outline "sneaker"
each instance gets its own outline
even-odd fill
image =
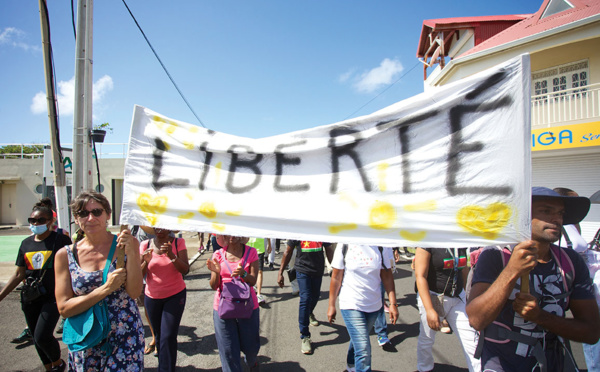
[[[409,252],[405,252],[400,254],[400,257],[406,260],[413,260],[415,256],[413,253]]]
[[[312,312],[309,316],[309,321],[310,325],[315,326],[319,326],[320,323],[319,322],[316,318]]]
[[[274,265],[273,263],[269,263],[269,268],[272,272],[273,271],[275,270]]]
[[[66,369],[66,364],[64,360],[61,360],[61,364],[57,366],[51,368],[50,372],[64,372]]]
[[[30,331],[29,328],[25,328],[18,337],[15,338],[11,340],[11,343],[20,344],[32,340],[32,336]]]
[[[260,370],[259,364],[257,360],[254,365],[249,368],[250,372],[259,372]]]
[[[347,365],[346,370],[346,372],[356,372],[356,370],[354,366]]]
[[[61,318],[61,320],[58,325],[56,332],[58,334],[62,334],[64,326],[65,318]]]
[[[312,354],[313,352],[311,341],[310,337],[306,337],[302,339],[301,348],[301,352],[304,354]]]
[[[261,294],[257,294],[257,298],[259,305],[262,304],[264,304],[266,302],[264,296]]]
[[[440,330],[441,333],[450,334],[452,333],[452,330],[449,325],[445,318],[442,322]]]
[[[388,337],[386,336],[379,336],[377,337],[379,346],[382,346],[388,343],[391,343]]]

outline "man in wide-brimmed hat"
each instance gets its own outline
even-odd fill
[[[563,371],[563,365],[569,363],[570,355],[565,355],[566,348],[561,338],[593,344],[600,338],[600,318],[587,266],[576,251],[561,248],[554,244],[560,238],[562,225],[579,223],[589,212],[590,200],[584,197],[562,196],[553,190],[543,187],[533,187],[532,192],[531,229],[531,239],[518,244],[511,250],[486,249],[480,254],[474,273],[471,292],[468,300],[467,311],[471,325],[481,333],[480,338],[482,370],[507,371]],[[529,290],[519,290],[522,278],[529,279]],[[566,309],[571,309],[573,318],[565,318]]]

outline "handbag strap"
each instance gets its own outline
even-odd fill
[[[102,283],[104,284],[106,281],[109,269],[112,263],[112,258],[116,249],[117,241],[117,235],[113,236],[113,241],[108,255],[107,258],[103,272]]]
[[[47,270],[47,266],[49,263],[53,258],[56,252],[55,248],[57,239],[58,237],[58,233],[55,232],[55,238],[52,247],[52,252],[50,256],[46,261],[42,267],[41,270],[43,270],[43,271],[39,277],[39,280],[42,281],[43,277],[44,277]]]
[[[246,249],[246,245],[244,245],[244,253],[242,257],[242,267],[244,267],[247,259],[247,256],[250,250],[248,249]],[[226,251],[225,253],[224,260],[226,267],[231,275],[232,274],[232,270],[227,260],[226,255]]]

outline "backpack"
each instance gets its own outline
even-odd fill
[[[250,286],[240,278],[232,277],[230,282],[222,282],[221,287],[221,292],[218,307],[218,314],[221,319],[247,319],[251,317],[253,311],[254,305]],[[242,258],[242,265],[244,267],[250,250],[247,246],[243,246],[245,251]],[[223,262],[225,267],[231,275],[233,271],[226,259],[226,257],[223,257]]]
[[[542,372],[547,371],[547,362],[543,346],[540,339],[513,331],[510,327],[500,322],[492,321],[483,331],[479,332],[479,337],[474,356],[478,360],[482,353],[484,340],[497,343],[504,343],[508,340],[520,343],[526,344],[532,347],[531,353],[537,360]],[[567,309],[570,294],[572,293],[575,273],[574,266],[568,254],[559,247],[551,243],[550,248],[551,255],[558,266],[562,277],[565,293],[555,296],[556,300],[566,298],[566,303]],[[569,341],[557,336],[562,345],[561,350],[564,354],[565,371],[578,371],[576,364],[570,352],[570,348]],[[501,255],[503,267],[506,267],[512,253],[506,246],[501,249]],[[472,264],[472,269],[469,275],[473,272],[476,262]],[[472,276],[470,275],[468,281],[470,287]]]

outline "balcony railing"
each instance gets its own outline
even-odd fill
[[[579,121],[594,120],[600,120],[600,83],[590,85],[553,92],[546,94],[532,96],[531,106],[532,124],[533,129],[548,127],[561,123],[570,124],[574,124]]]
[[[99,159],[120,158],[125,158],[127,154],[128,144],[126,143],[97,143],[96,148]],[[0,153],[0,159],[34,159],[43,157],[43,152],[35,153],[28,153],[26,149],[36,146],[49,146],[49,144],[38,144],[0,144],[0,147],[10,146],[14,146],[17,150],[11,153]],[[63,148],[72,148],[72,144],[63,144]]]

